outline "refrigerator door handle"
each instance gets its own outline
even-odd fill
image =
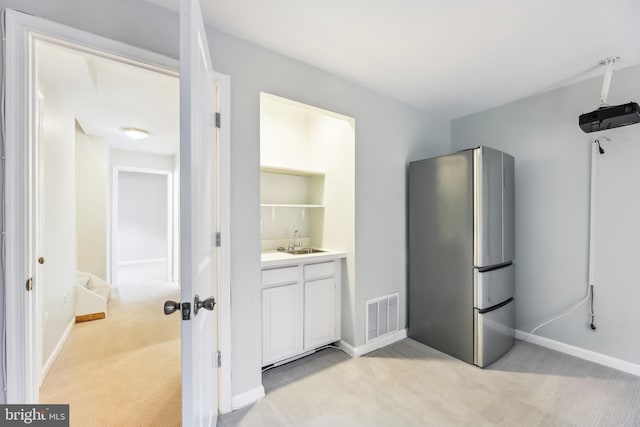
[[[503,307],[513,301],[513,297],[506,300],[501,303],[491,307],[483,309],[479,309],[477,313],[482,314],[488,313],[492,311],[497,310]]]
[[[501,269],[505,267],[507,267],[513,263],[512,261],[508,261],[508,262],[503,263],[486,267],[478,267],[477,270],[482,273]]]

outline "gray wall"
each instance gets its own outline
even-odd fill
[[[452,146],[454,150],[482,144],[512,153],[516,160],[516,200],[517,328],[527,331],[579,301],[586,293],[588,270],[589,190],[591,141],[600,136],[609,136],[613,142],[603,144],[606,154],[598,157],[597,238],[595,272],[595,307],[597,332],[590,331],[587,308],[583,307],[567,317],[540,329],[537,333],[545,337],[635,363],[640,363],[640,341],[636,338],[640,315],[637,305],[640,300],[640,285],[636,268],[640,254],[640,199],[638,190],[640,183],[640,125],[587,135],[578,128],[578,115],[597,108],[602,80],[597,78],[452,121]],[[609,103],[618,104],[640,100],[640,65],[616,71],[613,77]]]
[[[450,150],[450,123],[404,104],[379,95],[320,70],[230,36],[216,32],[209,32],[209,40],[215,68],[231,76],[232,94],[232,240],[241,244],[232,245],[232,265],[233,379],[234,395],[260,385],[260,297],[259,148],[259,96],[262,91],[335,112],[355,118],[356,269],[354,288],[344,293],[343,334],[346,341],[355,346],[364,345],[364,300],[393,292],[400,292],[402,324],[405,328],[406,248],[405,194],[406,190],[405,170],[408,161],[446,153]]]
[[[404,302],[406,276],[405,169],[407,161],[447,153],[450,148],[450,123],[404,104],[379,95],[317,69],[224,34],[210,31],[209,36],[215,67],[232,78],[232,213],[232,298],[233,346],[232,375],[234,396],[261,385],[260,362],[260,314],[259,145],[259,92],[264,91],[353,117],[356,121],[356,287],[347,295],[355,312],[346,313],[344,334],[349,343],[358,346],[364,344],[364,299],[399,291]],[[178,57],[178,23],[176,15],[140,1],[120,0],[101,1],[71,0],[0,0],[0,8],[10,7],[173,57]],[[406,305],[401,304],[401,318],[405,327]]]
[[[76,161],[75,165],[76,175],[75,183],[76,193],[75,199],[76,213],[77,270],[91,273],[107,281],[107,254],[110,229],[108,223],[111,216],[109,211],[110,197],[109,193],[110,187],[109,153],[107,144],[103,139],[86,135],[76,123],[75,146]]]
[[[118,211],[116,236],[117,246],[117,262],[146,261],[150,259],[161,259],[167,257],[168,233],[168,193],[167,176],[162,174],[124,171],[120,171],[118,175]],[[164,276],[160,276],[161,281]]]

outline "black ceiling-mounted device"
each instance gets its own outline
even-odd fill
[[[596,110],[579,116],[579,127],[586,133],[595,132],[635,124],[640,122],[640,106],[634,102],[622,105],[601,107]]]
[[[608,96],[609,88],[615,61],[620,57],[612,57],[601,61],[600,65],[606,65],[606,70],[601,95],[601,100],[599,108],[591,112],[583,114],[579,116],[579,127],[586,133],[601,131],[630,125],[640,123],[640,106],[634,102],[613,106],[609,106],[606,101]]]

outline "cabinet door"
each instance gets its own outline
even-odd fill
[[[338,311],[336,295],[336,282],[335,278],[328,278],[326,279],[316,280],[305,282],[304,305],[304,349],[307,350],[336,341],[338,339],[337,324],[337,315]]]
[[[292,356],[302,352],[302,300],[301,287],[297,284],[293,284],[266,289],[262,291],[263,340],[262,359],[263,366]]]

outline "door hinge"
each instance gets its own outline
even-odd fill
[[[221,128],[221,114],[218,112],[216,112],[215,115],[215,124],[216,128]]]
[[[26,290],[28,291],[32,291],[33,287],[33,281],[31,277],[27,279],[26,284]]]
[[[215,356],[215,367],[220,368],[221,366],[221,353],[220,351],[216,351]]]
[[[217,247],[221,247],[221,232],[216,232],[215,235],[215,246]]]

